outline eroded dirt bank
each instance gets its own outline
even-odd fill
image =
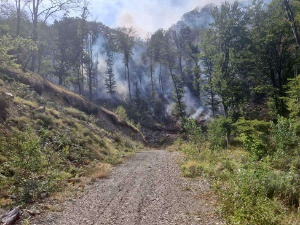
[[[206,181],[202,179],[197,181],[188,179],[182,177],[177,161],[178,157],[177,153],[170,153],[166,151],[158,150],[152,150],[138,153],[124,164],[115,169],[109,178],[97,182],[90,186],[83,197],[65,203],[65,211],[58,213],[51,213],[33,222],[33,224],[70,224],[68,225],[88,224],[101,225],[99,224],[112,225],[171,225],[175,224],[182,225],[205,224],[205,225],[216,224],[221,224],[214,212],[214,196]]]

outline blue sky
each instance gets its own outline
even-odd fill
[[[147,33],[156,31],[157,29],[162,28],[167,29],[181,18],[183,14],[194,9],[194,8],[198,6],[200,7],[210,3],[213,3],[217,5],[225,0],[151,0],[89,0],[90,4],[88,8],[91,14],[90,19],[99,21],[110,27],[116,27],[120,26],[133,27],[136,29],[139,36],[146,37]],[[232,2],[234,0],[228,0]]]

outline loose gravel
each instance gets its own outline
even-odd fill
[[[64,203],[64,212],[51,212],[41,218],[37,218],[32,224],[63,225],[133,225],[192,225],[196,224],[209,225],[213,225],[222,224],[221,220],[215,215],[215,195],[205,179],[191,179],[183,178],[178,164],[179,154],[160,150],[147,151],[139,152],[125,163],[117,167],[108,178],[100,180],[88,187],[86,193],[80,198]]]

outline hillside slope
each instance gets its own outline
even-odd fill
[[[125,121],[120,121],[115,114],[90,102],[81,96],[53,84],[36,74],[24,73],[18,70],[0,69],[0,202],[0,206],[8,206],[16,202],[32,202],[49,195],[49,193],[58,191],[82,181],[84,177],[95,179],[106,175],[109,166],[121,162],[122,158],[138,149],[142,144],[136,140],[144,140],[142,135],[135,126]]]

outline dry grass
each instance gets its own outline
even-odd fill
[[[20,129],[24,128],[26,125],[30,123],[30,118],[24,116],[20,116],[22,117],[17,118],[16,123],[17,121],[17,127]]]
[[[81,111],[78,110],[74,108],[68,107],[70,108],[65,108],[66,113],[72,116],[73,117],[74,117],[81,120],[87,121],[88,119],[87,115]]]
[[[54,95],[62,99],[67,103],[76,108],[88,113],[97,113],[99,108],[91,102],[87,101],[84,97],[77,94],[61,86],[55,85],[53,84],[49,81],[35,73],[25,73],[18,69],[8,69],[0,68],[0,72],[1,72],[16,80],[17,81],[30,86],[32,88],[38,93],[41,94],[41,93],[46,91],[51,93],[51,95]]]
[[[91,182],[95,182],[98,179],[104,178],[108,177],[112,169],[112,165],[105,163],[101,163],[97,165],[96,170],[92,173],[91,178]]]
[[[169,146],[165,149],[169,152],[174,152],[175,150],[174,146],[172,144],[171,146]]]
[[[62,119],[56,119],[55,121],[54,119],[54,123],[56,126],[63,127],[64,127],[64,121],[63,123]]]
[[[0,199],[0,207],[5,207],[3,208],[11,206],[13,204],[13,200],[8,198],[4,198]]]
[[[280,222],[280,224],[298,225],[300,224],[300,208],[298,208],[298,211],[294,211],[288,212]]]
[[[49,113],[56,118],[59,118],[61,114],[60,112],[54,109],[46,108],[46,112]]]
[[[13,101],[14,101],[15,104],[21,105],[25,105],[31,107],[33,109],[39,108],[38,107],[38,103],[36,102],[31,101],[27,100],[17,97],[15,97]]]

